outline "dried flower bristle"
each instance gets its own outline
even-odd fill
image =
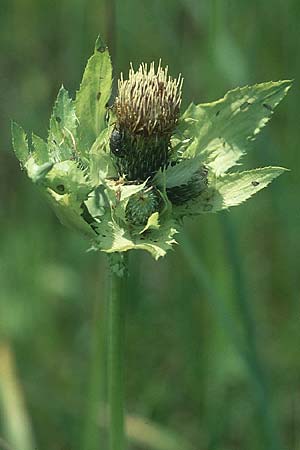
[[[171,133],[177,124],[181,100],[182,86],[183,80],[180,74],[177,80],[168,75],[168,67],[162,69],[160,61],[156,72],[154,63],[151,63],[149,69],[147,64],[142,63],[136,73],[132,66],[129,71],[129,79],[124,81],[122,73],[118,85],[118,94],[114,106],[117,117],[118,127],[126,129],[129,133],[149,135]]]

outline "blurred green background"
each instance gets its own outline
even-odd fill
[[[97,393],[90,389],[92,355],[103,350],[93,348],[93,341],[103,339],[95,321],[105,325],[106,255],[86,252],[88,244],[61,226],[38,191],[20,170],[10,144],[10,118],[41,135],[46,135],[51,107],[61,83],[74,94],[98,33],[104,37],[112,53],[115,82],[121,70],[126,74],[129,64],[162,59],[175,77],[180,71],[185,78],[183,109],[190,101],[203,102],[215,100],[237,85],[289,78],[295,79],[294,86],[267,127],[253,144],[252,151],[244,160],[246,168],[268,165],[282,165],[292,169],[254,199],[228,213],[204,216],[186,223],[185,231],[179,238],[181,245],[156,264],[147,254],[133,253],[131,260],[130,292],[127,309],[126,364],[126,406],[130,416],[130,449],[183,450],[264,450],[300,449],[300,362],[299,257],[300,251],[299,168],[299,78],[300,74],[299,43],[300,4],[298,0],[218,0],[202,2],[198,0],[0,0],[0,364],[0,435],[17,450],[29,450],[33,440],[37,450],[88,450],[85,440],[89,431],[87,399],[105,401],[104,382]],[[106,450],[105,420],[100,417],[101,443],[97,450]]]

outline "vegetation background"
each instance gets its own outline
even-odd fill
[[[186,223],[185,231],[179,238],[181,245],[156,264],[147,254],[135,253],[131,259],[130,291],[127,310],[126,401],[128,414],[132,415],[129,429],[132,449],[182,450],[186,447],[196,450],[276,450],[300,448],[300,363],[299,256],[300,252],[299,177],[299,148],[300,4],[298,0],[218,0],[202,2],[194,0],[0,0],[0,379],[0,435],[18,450],[30,450],[30,441],[35,440],[35,448],[46,450],[87,450],[83,436],[88,433],[87,410],[92,401],[105,397],[103,393],[92,392],[89,386],[97,319],[106,324],[102,310],[105,300],[106,258],[103,254],[86,253],[87,243],[61,226],[39,192],[20,171],[10,143],[10,118],[41,135],[46,135],[51,107],[62,82],[74,94],[97,35],[103,35],[112,53],[115,81],[121,71],[127,73],[129,64],[162,59],[175,77],[180,71],[185,78],[183,108],[191,101],[202,102],[215,100],[234,87],[264,81],[295,78],[294,87],[277,110],[271,122],[253,144],[252,152],[244,159],[246,167],[280,165],[293,169],[252,200],[229,213],[204,216]],[[104,430],[101,449],[106,449]],[[105,420],[99,416],[99,423],[105,428]]]

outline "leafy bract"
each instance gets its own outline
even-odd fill
[[[53,163],[49,161],[44,163],[40,165],[36,163],[34,155],[28,159],[28,160],[24,166],[27,172],[28,177],[35,183],[40,183],[42,184],[45,178],[48,173],[53,167]]]
[[[29,150],[27,137],[25,132],[21,126],[14,122],[11,123],[12,140],[13,148],[16,155],[16,156],[22,165],[24,165],[27,161],[29,157]]]
[[[37,164],[42,164],[46,163],[50,161],[50,156],[48,150],[48,146],[46,142],[41,138],[38,136],[34,134],[32,134],[32,143],[34,150],[33,155],[34,159]]]
[[[48,145],[49,153],[54,162],[59,162],[73,157],[77,154],[76,141],[76,136],[77,120],[73,103],[64,87],[61,87],[54,106],[50,121],[50,126],[48,140]]]
[[[277,81],[258,84],[235,89],[229,92],[220,100],[210,103],[196,105],[192,103],[182,116],[175,139],[186,140],[181,149],[182,157],[192,157],[199,155],[213,170],[217,175],[225,173],[229,168],[236,164],[245,151],[249,141],[254,139],[261,129],[269,121],[274,109],[286,94],[291,85],[291,81]]]
[[[94,242],[94,248],[99,249],[107,253],[120,252],[131,250],[146,250],[156,259],[158,259],[166,254],[166,252],[172,248],[172,245],[176,243],[174,236],[177,232],[175,222],[170,220],[165,222],[159,229],[147,230],[142,234],[132,235],[128,229],[120,226],[114,222],[103,222],[103,226],[100,226],[100,232],[97,238]]]
[[[210,187],[198,197],[184,204],[174,208],[175,214],[180,217],[190,215],[196,215],[207,212],[215,212],[235,206],[240,204],[268,185],[273,180],[287,170],[280,167],[265,167],[246,171],[227,174],[216,178],[210,181]]]
[[[145,226],[134,227],[127,223],[125,213],[129,198],[144,189],[146,183],[129,185],[123,184],[115,184],[111,181],[105,182],[105,193],[110,206],[110,215],[107,210],[102,217],[100,209],[99,220],[96,227],[98,235],[94,242],[94,247],[107,253],[128,251],[132,249],[143,250],[147,250],[156,259],[165,255],[166,251],[172,248],[172,244],[176,243],[173,236],[177,233],[175,221],[166,213],[162,212],[164,219],[160,225],[159,221],[160,215],[158,212],[152,214],[149,218]]]
[[[47,198],[60,222],[65,226],[78,232],[84,236],[89,239],[95,239],[97,235],[95,231],[89,223],[85,220],[84,215],[84,208],[82,203],[75,197],[71,194],[67,194],[61,195],[52,190],[49,187],[46,192]]]
[[[215,201],[214,210],[216,211],[238,205],[247,200],[257,192],[264,188],[272,181],[287,170],[287,169],[279,167],[266,167],[242,172],[231,173],[219,178],[216,184],[216,191],[218,192],[220,202]],[[216,196],[217,201],[218,196]]]
[[[75,161],[70,160],[54,164],[53,168],[46,174],[44,182],[45,186],[48,187],[54,191],[59,194],[72,194],[73,197],[81,201],[87,200],[88,196],[92,189],[88,179],[84,171],[78,167]]]
[[[147,223],[144,228],[138,233],[141,234],[141,235],[147,231],[148,230],[157,230],[160,228],[159,219],[159,213],[157,212],[155,212],[148,218]]]
[[[117,173],[111,157],[109,153],[109,139],[111,130],[107,127],[100,133],[98,137],[95,141],[91,148],[89,156],[90,158],[90,175],[92,183],[96,186],[100,184],[102,179],[108,178],[112,178],[117,177]]]
[[[91,146],[100,133],[105,127],[106,106],[111,94],[112,74],[112,69],[111,62],[108,50],[98,37],[95,47],[94,53],[88,61],[79,90],[77,93],[75,103],[76,111],[79,123],[80,150],[86,156]]]
[[[154,179],[154,180],[158,185],[162,185],[165,180],[165,187],[168,189],[173,187],[182,185],[187,184],[198,170],[203,165],[202,158],[198,156],[189,158],[185,158],[176,164],[170,166],[166,168],[164,172],[159,171]]]

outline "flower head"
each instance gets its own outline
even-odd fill
[[[182,79],[181,75],[176,79],[172,79],[168,74],[168,68],[163,69],[160,62],[156,71],[155,66],[152,62],[148,70],[147,64],[141,64],[136,73],[131,65],[128,80],[123,80],[123,74],[118,82],[118,94],[114,102],[113,108],[116,118],[116,123],[110,138],[110,149],[120,176],[125,176],[128,181],[142,181],[154,175],[160,169],[164,169],[169,161],[171,150],[170,140],[178,121],[181,101]]]
[[[32,181],[40,186],[63,224],[82,233],[91,243],[92,249],[109,253],[126,251],[132,249],[143,249],[149,251],[156,259],[165,254],[175,242],[174,237],[182,223],[182,218],[208,212],[216,212],[241,203],[266,186],[286,169],[278,167],[269,167],[239,172],[228,171],[239,162],[249,144],[271,117],[274,109],[286,94],[291,85],[289,81],[270,82],[235,89],[213,103],[191,105],[180,116],[182,78],[173,79],[168,74],[168,69],[158,66],[142,64],[137,71],[130,67],[128,81],[121,77],[118,83],[118,93],[111,109],[106,107],[111,95],[112,73],[111,62],[107,48],[97,41],[94,53],[88,62],[79,91],[73,101],[63,87],[59,92],[50,121],[49,134],[46,141],[33,134],[30,144],[23,129],[16,124],[12,124],[13,144],[16,155]]]
[[[163,69],[160,62],[156,71],[153,61],[148,69],[147,64],[141,64],[138,70],[135,72],[131,64],[128,80],[124,80],[122,73],[118,85],[118,94],[115,100],[114,105],[117,121],[119,129],[129,133],[137,135],[150,136],[156,135],[160,136],[169,135],[174,131],[178,120],[181,102],[183,80],[180,74],[177,80],[168,75],[168,67]]]

